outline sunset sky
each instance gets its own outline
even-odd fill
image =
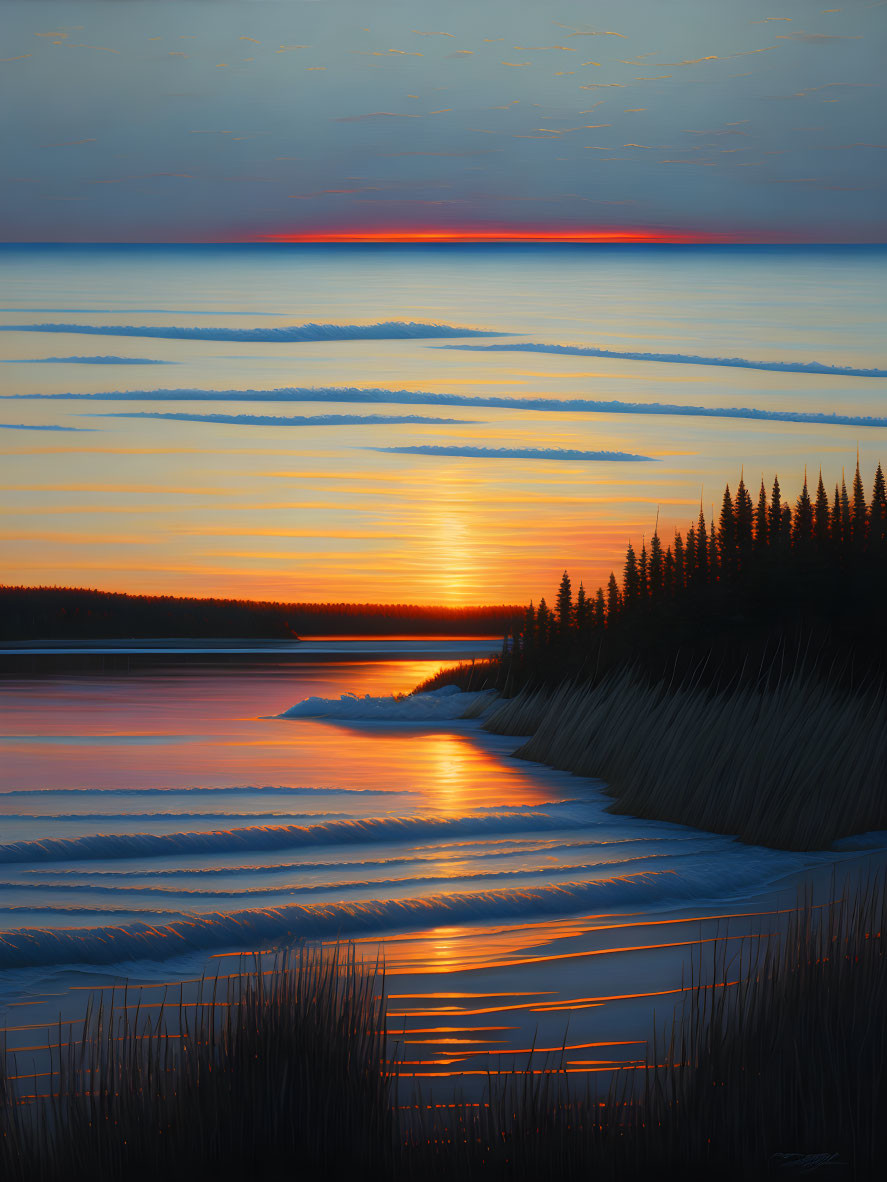
[[[55,583],[123,590],[331,601],[512,602],[551,593],[565,565],[592,589],[620,564],[626,544],[686,523],[744,469],[753,487],[777,471],[794,498],[806,465],[833,486],[860,448],[867,484],[878,460],[885,460],[884,248],[887,232],[884,125],[887,0],[828,8],[792,0],[777,8],[760,0],[624,0],[606,3],[320,0],[178,3],[54,1],[3,4],[3,224],[0,364],[4,582]]]
[[[885,233],[884,61],[887,8],[883,0],[820,8],[809,0],[726,2],[691,0],[553,4],[455,0],[447,4],[339,0],[224,3],[92,2],[3,4],[3,101],[4,239],[22,241],[205,241],[480,231],[718,240],[884,241]]]

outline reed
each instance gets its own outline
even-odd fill
[[[195,1001],[174,1003],[155,1012],[145,1010],[123,990],[89,1003],[78,1036],[60,1027],[57,1048],[51,1049],[49,1075],[34,1080],[36,1096],[23,1100],[10,1081],[0,1087],[0,1177],[5,1182],[101,1182],[121,1179],[276,1178],[291,1176],[295,1162],[307,1177],[358,1171],[390,1141],[392,1074],[387,1064],[383,976],[378,966],[366,966],[347,945],[324,951],[300,949],[280,954],[269,969],[261,963],[226,978],[202,980]]]
[[[396,1182],[470,1182],[481,1180],[632,1182],[657,1178],[753,1180],[810,1174],[824,1178],[882,1178],[887,1108],[887,880],[884,874],[824,907],[805,899],[796,910],[770,921],[775,930],[761,939],[717,941],[698,950],[684,1004],[649,1045],[646,1069],[617,1073],[604,1099],[577,1083],[557,1062],[490,1076],[484,1101],[431,1107],[418,1094],[410,1105],[394,1107],[394,1073],[385,1053],[385,1004],[379,967],[362,965],[351,948],[288,953],[267,971],[260,964],[226,981],[205,981],[198,1006],[184,1004],[150,1019],[120,993],[114,1005],[89,1007],[79,1039],[57,1049],[44,1099],[21,1102],[21,1082],[0,1076],[0,1176],[6,1182],[116,1182],[120,1179],[187,1180],[392,1179]]]
[[[748,842],[798,850],[825,848],[841,837],[887,827],[887,698],[882,685],[847,692],[800,668],[785,677],[715,691],[689,680],[676,685],[661,681],[651,683],[629,668],[606,678],[597,685],[565,686],[554,692],[527,690],[498,706],[483,725],[495,733],[532,735],[515,754],[578,774],[602,778],[614,800],[611,810],[736,835]]]

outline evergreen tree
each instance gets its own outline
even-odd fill
[[[830,533],[829,504],[820,469],[819,479],[814,510],[814,533],[817,544],[821,549],[827,545]]]
[[[809,496],[806,475],[806,470],[802,491],[797,501],[792,528],[792,541],[795,546],[806,547],[812,541],[814,526],[814,510]]]
[[[718,528],[719,565],[724,575],[728,578],[735,573],[737,566],[738,549],[737,542],[737,514],[728,484],[725,488]]]
[[[683,540],[680,532],[676,530],[674,540],[674,588],[676,591],[683,588],[686,582],[686,574],[685,553]]]
[[[841,504],[839,490],[836,483],[833,503],[830,518],[830,535],[833,548],[839,548],[842,541],[842,525]]]
[[[768,518],[768,541],[770,546],[774,547],[779,544],[782,532],[782,512],[781,491],[777,475],[774,480],[770,503]]]
[[[591,621],[590,604],[586,596],[583,583],[581,580],[577,594],[574,617],[577,630],[581,639],[587,635]]]
[[[851,538],[854,548],[858,551],[862,550],[865,543],[867,528],[867,507],[860,472],[858,452],[857,461],[852,487],[853,491],[850,530]]]
[[[523,628],[523,640],[522,647],[525,654],[529,654],[535,651],[536,643],[536,613],[532,599],[525,613]]]
[[[779,538],[780,546],[784,549],[790,548],[792,533],[792,512],[789,505],[786,501],[782,506],[781,517],[781,524]]]
[[[666,597],[670,599],[675,593],[676,576],[675,562],[670,545],[666,551],[663,564],[663,592]]]
[[[697,569],[697,555],[696,532],[692,524],[688,529],[687,534],[684,556],[685,574],[685,586],[690,586],[695,580]]]
[[[619,591],[615,576],[612,571],[608,579],[607,595],[607,622],[608,626],[613,623],[619,614],[621,604]]]
[[[848,545],[851,539],[851,513],[849,500],[845,481],[842,474],[842,480],[840,506],[841,536],[844,546]]]
[[[651,548],[649,566],[649,590],[652,598],[657,599],[661,596],[663,589],[664,572],[661,542],[657,530],[655,530],[651,542]]]
[[[592,621],[595,629],[603,629],[605,625],[605,602],[603,589],[600,586],[597,590],[592,607]]]
[[[642,601],[647,601],[649,597],[649,580],[648,557],[644,540],[642,543],[642,548],[638,564],[639,584],[639,596]]]
[[[762,552],[768,547],[768,502],[763,477],[761,484],[755,515],[754,548],[758,552]]]
[[[701,504],[696,533],[696,578],[699,583],[704,583],[708,581],[709,573],[709,544],[706,524]]]
[[[565,569],[560,583],[556,600],[556,616],[557,628],[561,639],[566,639],[573,621],[573,610],[571,581]]]
[[[753,539],[753,522],[754,510],[750,495],[741,476],[737,492],[734,511],[735,519],[735,535],[740,565],[752,549]]]
[[[552,618],[544,597],[541,597],[536,618],[536,639],[537,647],[541,649],[548,647],[551,637],[551,630]]]
[[[878,551],[883,547],[887,538],[887,489],[885,489],[885,479],[880,462],[876,471],[872,494],[869,524],[869,546],[871,550]]]
[[[714,523],[714,506],[712,506],[712,523],[709,533],[709,581],[716,582],[719,576],[720,564],[719,538],[717,529]]]
[[[637,602],[639,596],[640,580],[636,556],[632,546],[629,541],[624,567],[623,580],[622,602],[626,608],[634,606]]]

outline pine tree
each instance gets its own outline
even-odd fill
[[[670,545],[666,551],[663,564],[663,592],[666,598],[671,598],[675,592],[676,575],[675,562]]]
[[[532,599],[529,605],[525,611],[522,635],[522,649],[525,654],[529,654],[535,651],[536,643],[536,613]]]
[[[830,518],[830,533],[832,545],[835,548],[840,547],[842,540],[842,528],[841,505],[839,490],[836,483],[833,503]]]
[[[581,580],[577,594],[574,617],[576,628],[581,639],[587,635],[591,621],[590,604],[586,596],[583,583]]]
[[[842,480],[840,506],[841,536],[845,546],[848,545],[851,539],[851,513],[849,500],[845,481],[842,474]]]
[[[687,534],[684,556],[685,576],[685,585],[690,586],[695,580],[697,569],[697,555],[696,532],[692,524],[688,529]]]
[[[642,548],[638,564],[639,586],[639,596],[642,602],[646,602],[649,598],[649,580],[648,557],[645,542],[642,540]]]
[[[561,639],[566,639],[573,622],[573,611],[571,581],[565,569],[560,583],[556,600],[556,619],[558,632]]]
[[[807,480],[805,472],[803,487],[797,501],[792,527],[792,543],[796,546],[805,547],[809,545],[813,538],[814,512],[808,491]]]
[[[761,484],[755,515],[754,547],[757,552],[762,552],[768,547],[768,502],[763,477]]]
[[[780,541],[782,530],[782,512],[781,491],[777,475],[774,480],[770,503],[768,518],[768,542],[771,547],[777,546]]]
[[[876,470],[873,488],[869,522],[869,548],[873,551],[880,551],[887,539],[887,490],[880,462]]]
[[[852,487],[853,491],[850,528],[851,538],[854,548],[860,552],[864,547],[867,529],[867,508],[863,486],[860,473],[859,458],[857,453],[857,462]]]
[[[551,630],[552,618],[544,597],[541,597],[536,618],[536,642],[538,648],[543,649],[549,645],[551,637]]]
[[[790,548],[792,533],[792,510],[786,501],[782,506],[780,531],[779,538],[779,544],[784,549]]]
[[[651,540],[651,548],[649,566],[649,589],[652,599],[658,599],[663,591],[663,582],[664,576],[662,548],[657,529]]]
[[[737,492],[734,511],[736,526],[735,532],[737,549],[740,564],[742,564],[752,548],[753,540],[753,522],[754,510],[750,495],[741,476]]]
[[[814,533],[817,544],[821,549],[828,544],[830,531],[829,510],[829,504],[820,469],[819,478],[814,509]]]
[[[625,607],[628,608],[636,604],[639,596],[639,589],[640,581],[636,556],[632,546],[629,541],[624,567],[622,601]]]
[[[737,517],[730,491],[729,483],[725,488],[719,522],[718,534],[719,564],[724,576],[729,577],[735,573],[737,566]]]
[[[683,588],[686,582],[686,573],[685,552],[683,540],[680,532],[676,530],[674,540],[674,588],[676,591]]]
[[[615,575],[612,571],[609,577],[607,591],[607,622],[608,626],[612,624],[619,615],[621,603],[619,590],[616,580]]]
[[[714,506],[712,506],[712,523],[709,533],[709,581],[713,583],[718,580],[720,568],[720,557],[718,532],[714,522]]]
[[[699,583],[707,583],[709,576],[709,544],[706,524],[702,507],[700,506],[696,535],[696,578]]]
[[[597,590],[592,607],[592,622],[595,629],[598,630],[603,629],[605,625],[605,602],[603,589],[600,586]]]

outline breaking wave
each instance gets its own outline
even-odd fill
[[[263,944],[302,938],[335,938],[401,928],[455,925],[474,921],[515,920],[526,922],[602,908],[645,906],[722,896],[760,883],[761,869],[754,858],[725,870],[723,860],[715,858],[689,875],[647,871],[588,882],[569,882],[530,888],[501,888],[468,893],[442,893],[416,898],[293,905],[189,916],[163,925],[140,923],[89,928],[50,929],[32,928],[0,933],[0,970],[74,963],[104,964],[148,958],[159,961],[196,951],[227,947],[251,949]]]
[[[0,865],[53,861],[155,857],[194,853],[213,854],[387,841],[416,841],[427,837],[473,835],[556,830],[583,824],[570,804],[548,806],[549,811],[523,810],[493,811],[457,817],[426,816],[337,820],[311,825],[253,826],[236,829],[206,832],[192,831],[167,834],[91,834],[87,836],[14,842],[0,845]]]
[[[352,694],[343,695],[337,699],[310,697],[301,701],[281,714],[278,718],[323,718],[393,722],[435,721],[457,719],[489,695],[485,693],[464,693],[456,686],[444,686],[433,691],[413,694],[398,698],[393,696],[375,697],[368,694],[362,697]]]

